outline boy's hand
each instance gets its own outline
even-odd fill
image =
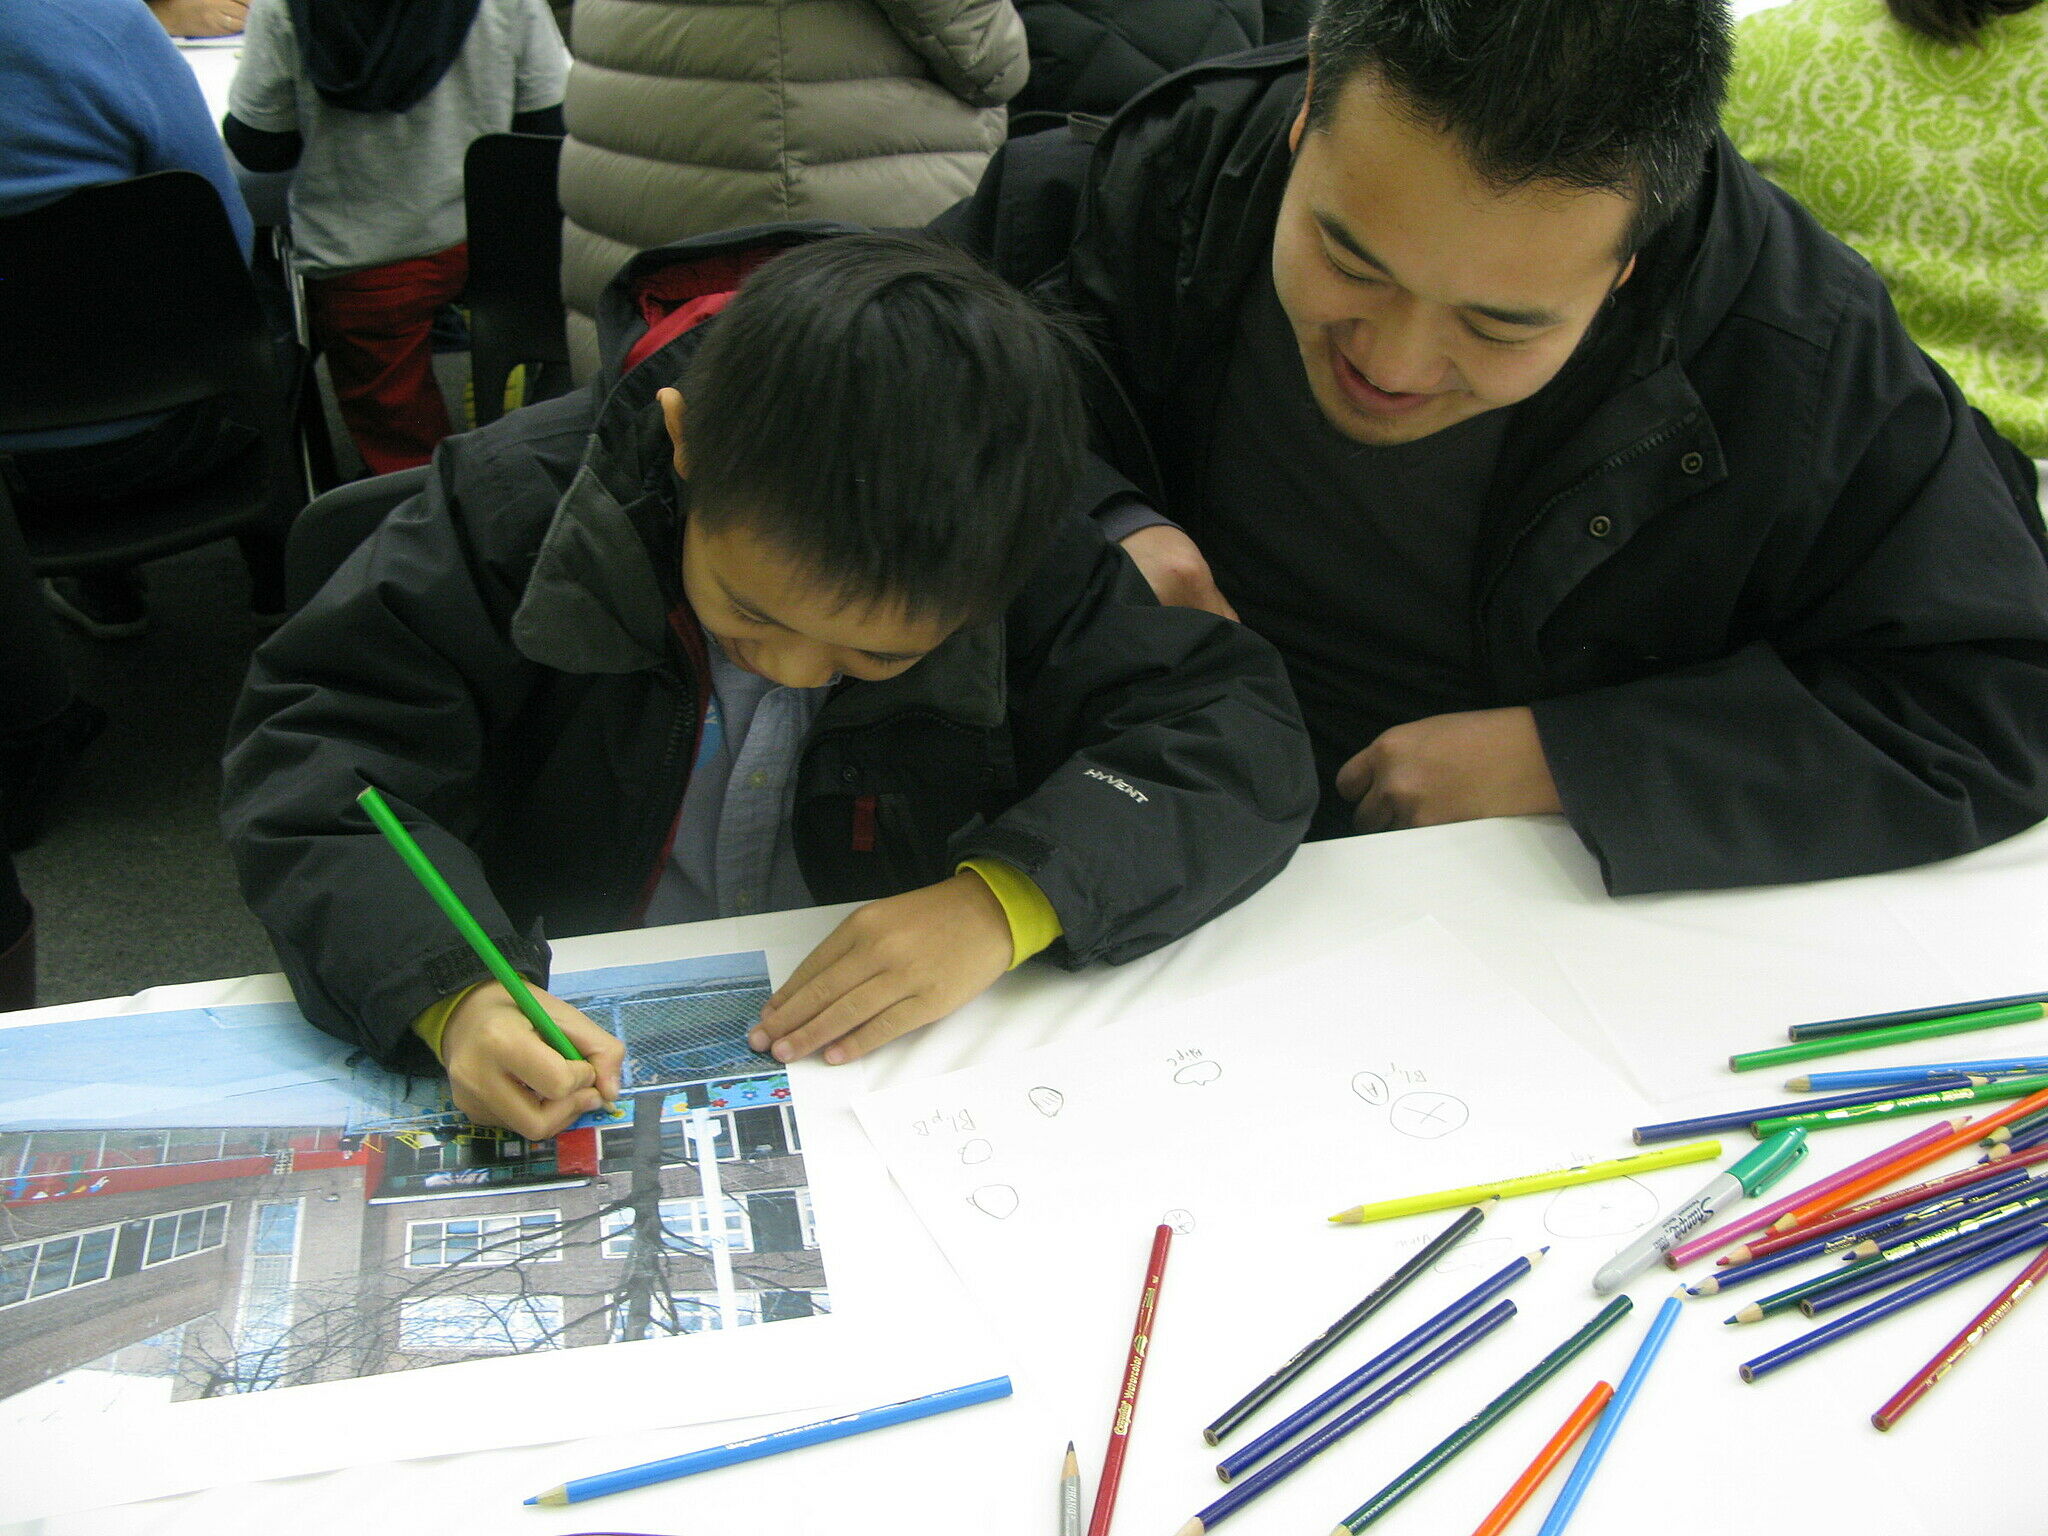
[[[470,992],[451,1013],[440,1042],[455,1106],[478,1125],[504,1127],[532,1141],[551,1138],[577,1117],[617,1100],[624,1050],[622,1043],[568,1003],[538,988],[532,989],[544,1008],[587,1059],[581,1062],[565,1059],[543,1040],[503,986],[493,981]]]
[[[1530,708],[1514,707],[1429,717],[1391,728],[1345,764],[1335,780],[1339,793],[1358,804],[1353,823],[1363,833],[1493,817],[1562,811]]]
[[[149,7],[161,25],[172,37],[202,37],[230,35],[242,32],[246,24],[247,0],[148,0]]]
[[[981,993],[1009,968],[1014,949],[1008,919],[985,882],[971,871],[962,871],[946,881],[868,904],[846,917],[770,999],[748,1044],[787,1063],[825,1046],[824,1061],[837,1066],[897,1037],[943,1017]]]
[[[1205,557],[1190,537],[1178,528],[1158,523],[1138,530],[1120,542],[1163,606],[1183,606],[1204,610],[1236,622],[1239,616],[1217,586]]]

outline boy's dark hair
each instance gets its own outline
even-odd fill
[[[683,380],[692,514],[714,528],[742,522],[852,602],[893,601],[913,617],[975,623],[1000,614],[1031,573],[1067,510],[1087,435],[1066,329],[956,248],[918,237],[857,233],[793,249],[758,268],[708,331]]]
[[[1993,18],[2025,12],[2041,0],[1887,0],[1887,6],[1895,20],[1906,27],[1938,42],[1957,44],[1979,41],[1978,34]]]
[[[1459,138],[1480,175],[1503,190],[1541,182],[1629,194],[1637,207],[1624,240],[1624,257],[1639,249],[1694,191],[1717,128],[1732,51],[1726,0],[1321,0],[1310,36],[1309,128],[1327,128],[1343,88],[1361,69],[1372,69],[1394,90],[1417,121]]]

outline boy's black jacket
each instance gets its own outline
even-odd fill
[[[1470,611],[1482,679],[1497,705],[1531,704],[1567,816],[1617,894],[1805,880],[1893,868],[1959,854],[2015,833],[2048,815],[2048,576],[2038,516],[2018,498],[1954,384],[1910,342],[1869,266],[1720,141],[1698,200],[1654,240],[1573,363],[1516,412],[1480,539]],[[978,194],[934,226],[1021,283],[1046,289],[1090,326],[1109,365],[1096,402],[1108,472],[1090,483],[1101,504],[1144,498],[1202,540],[1201,486],[1235,320],[1251,273],[1268,261],[1304,79],[1298,44],[1193,66],[1131,102],[1090,152],[1060,133],[1013,141],[993,162]]]
[[[223,822],[248,902],[266,926],[306,1016],[391,1063],[415,1056],[408,1025],[430,1002],[485,975],[352,800],[365,781],[383,790],[483,925],[527,971],[546,973],[541,931],[556,937],[634,926],[661,867],[694,756],[702,672],[669,622],[681,602],[679,497],[653,391],[676,378],[702,331],[688,331],[619,379],[619,359],[643,328],[633,295],[648,273],[763,243],[822,237],[832,226],[782,226],[691,241],[638,257],[611,288],[602,317],[606,368],[595,385],[442,444],[426,492],[398,508],[312,601],[259,649],[229,737]],[[896,680],[843,684],[823,707],[797,773],[793,829],[800,867],[820,904],[874,898],[945,878],[962,857],[993,855],[1027,872],[1051,901],[1066,931],[1051,953],[1063,965],[1127,960],[1179,937],[1248,895],[1284,867],[1316,799],[1306,738],[1277,655],[1248,631],[1205,614],[1158,607],[1126,558],[1076,517],[1000,623],[961,632]]]

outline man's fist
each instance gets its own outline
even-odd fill
[[[1342,766],[1335,783],[1340,794],[1357,804],[1353,825],[1365,833],[1492,817],[1559,812],[1561,807],[1530,708],[1514,707],[1431,716],[1391,728]]]

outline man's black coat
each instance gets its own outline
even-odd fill
[[[662,868],[688,779],[706,684],[680,588],[681,505],[654,390],[675,380],[702,332],[688,331],[618,378],[619,358],[645,328],[636,296],[641,279],[767,240],[784,244],[833,232],[829,226],[784,226],[708,237],[638,256],[609,290],[599,318],[607,369],[590,387],[442,444],[425,493],[397,508],[306,607],[259,649],[231,731],[222,818],[243,885],[310,1020],[392,1062],[418,1055],[408,1024],[435,999],[487,976],[353,802],[364,782],[379,786],[484,926],[525,971],[546,975],[540,931],[555,937],[635,926]],[[811,894],[822,904],[881,897],[948,877],[962,858],[994,856],[1031,876],[1065,928],[1050,957],[1068,966],[1129,959],[1181,936],[1254,891],[1287,863],[1315,801],[1307,743],[1279,659],[1264,642],[1213,616],[1159,607],[1127,559],[1076,516],[1001,620],[961,631],[896,679],[841,684],[827,699],[801,752],[792,811],[795,852]]]
[[[1469,602],[1478,665],[1493,705],[1531,704],[1566,814],[1616,894],[1806,880],[1880,870],[1956,855],[2018,832],[2048,814],[2048,570],[2037,517],[2018,497],[1955,386],[1906,336],[1875,273],[1721,142],[1712,151],[1700,195],[1652,244],[1572,362],[1517,413],[1488,501]],[[1271,245],[1305,75],[1298,45],[1195,66],[1132,101],[1091,152],[1056,133],[1018,141],[997,157],[977,197],[943,218],[937,228],[1078,313],[1106,360],[1095,390],[1105,466],[1089,490],[1098,510],[1140,496],[1202,538],[1206,456],[1239,304]]]

